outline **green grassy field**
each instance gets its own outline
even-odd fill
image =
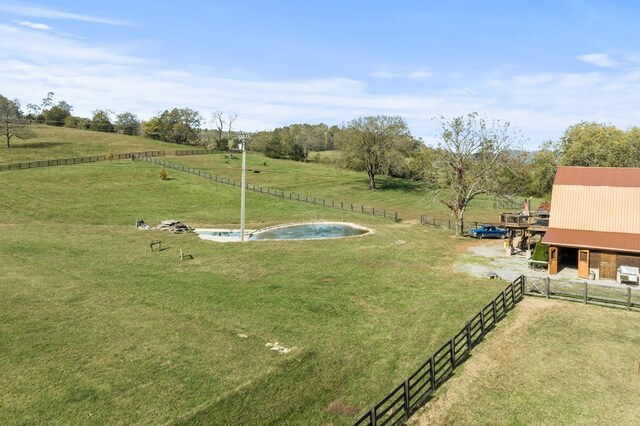
[[[7,149],[5,143],[0,145],[0,164],[23,162],[38,160],[71,158],[84,156],[105,155],[110,151],[116,153],[162,150],[188,149],[191,147],[161,142],[137,136],[128,136],[119,134],[73,129],[43,125],[32,125],[28,127],[33,131],[35,137],[22,140],[14,137],[11,142],[11,148]]]
[[[452,219],[450,212],[444,204],[434,197],[434,191],[425,188],[423,183],[384,176],[376,177],[378,189],[374,191],[368,190],[368,179],[366,174],[315,163],[302,163],[283,160],[270,159],[258,154],[248,154],[247,159],[247,168],[260,173],[251,172],[247,174],[247,183],[255,186],[282,190],[345,203],[355,203],[390,211],[396,211],[403,220],[416,221],[427,211],[431,218]],[[181,157],[170,160],[220,176],[240,179],[241,167],[240,155],[236,155],[237,159],[228,159],[225,154],[212,154],[214,155]],[[500,204],[490,197],[480,197],[472,202],[468,210],[467,220],[497,222],[501,211],[509,211],[509,207]]]
[[[640,416],[640,407],[637,403],[640,392],[640,335],[638,331],[639,313],[574,303],[526,298],[516,309],[512,317],[501,323],[448,383],[438,392],[438,396],[412,418],[410,425],[452,424],[461,425],[565,424],[636,425]]]
[[[301,163],[267,158],[259,154],[249,153],[248,158],[248,167],[261,173],[248,173],[248,184],[298,193],[315,197],[363,205],[398,212],[402,219],[415,221],[428,211],[430,218],[453,219],[446,207],[434,197],[434,191],[425,189],[422,183],[383,176],[376,178],[379,189],[375,191],[368,191],[368,178],[365,174],[316,163]],[[62,128],[35,124],[32,128],[37,137],[25,140],[14,139],[11,149],[0,147],[0,164],[38,160],[76,157],[80,156],[103,155],[110,151],[114,153],[161,150],[189,149],[194,147],[165,143],[145,138],[108,133]],[[226,177],[240,179],[241,162],[238,154],[236,159],[227,159],[225,154],[172,158],[168,159]],[[492,197],[480,197],[471,203],[467,216],[469,223],[476,221],[497,222],[500,212],[521,208],[519,203],[509,206],[498,203]],[[335,152],[317,154],[334,157]]]
[[[219,244],[198,239],[196,235],[171,235],[155,231],[138,231],[134,225],[138,218],[153,224],[165,219],[179,219],[192,226],[238,226],[239,189],[211,183],[186,174],[169,171],[170,181],[158,180],[159,167],[143,162],[117,161],[1,173],[3,202],[0,206],[0,284],[3,296],[0,300],[0,424],[68,423],[307,424],[349,424],[388,392],[495,294],[505,283],[470,279],[453,271],[449,259],[455,258],[466,242],[455,239],[450,232],[339,211],[248,193],[247,226],[254,227],[298,220],[349,220],[375,229],[374,235],[331,241],[302,241]],[[292,350],[286,355],[277,354],[264,345],[276,341]],[[162,238],[164,250],[151,252],[148,241]],[[180,262],[178,249],[194,257]]]

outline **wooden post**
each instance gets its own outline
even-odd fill
[[[184,254],[182,249],[179,249],[180,255],[180,259],[183,260],[184,260]]]
[[[405,418],[409,418],[408,417],[410,410],[410,392],[409,381],[408,379],[404,381],[404,404]]]
[[[456,363],[455,342],[455,337],[450,340],[451,364],[452,370],[456,368]]]
[[[480,317],[481,333],[482,338],[485,334],[485,321],[484,314],[484,310],[483,308],[480,312]]]
[[[583,298],[584,304],[587,304],[587,297],[588,299],[587,292],[587,282],[584,282],[584,300]]]
[[[435,363],[434,358],[432,355],[429,360],[430,376],[430,378],[429,376],[430,382],[431,390],[435,390],[436,386],[435,367]]]
[[[492,325],[494,327],[497,321],[497,310],[495,297],[492,301],[493,322]]]
[[[549,297],[550,287],[550,279],[548,276],[545,281],[545,296],[548,300]]]
[[[470,322],[466,324],[466,336],[468,351],[469,353],[471,350],[472,345],[471,336],[471,329]]]
[[[507,309],[506,302],[506,290],[503,290],[502,292],[503,310],[503,314],[506,314]]]
[[[627,287],[627,310],[631,311],[631,288],[629,287]],[[639,367],[640,369],[640,365],[639,363]]]
[[[516,303],[515,290],[515,285],[513,281],[510,285],[512,293],[512,301],[514,307]]]
[[[371,426],[377,426],[376,416],[375,407],[371,409],[370,414],[370,422]]]

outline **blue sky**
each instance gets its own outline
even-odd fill
[[[400,115],[406,119],[414,134],[433,144],[436,131],[434,116],[452,117],[475,111],[513,124],[527,140],[525,147],[533,150],[546,140],[557,140],[568,126],[586,120],[613,124],[623,129],[637,124],[640,116],[640,5],[631,1],[422,1],[240,1],[71,1],[28,2],[0,0],[0,94],[27,103],[38,103],[50,91],[73,106],[75,115],[89,116],[95,108],[134,112],[143,120],[164,109],[186,107],[198,110],[209,122],[215,110],[238,114],[235,128],[248,131],[265,130],[293,123],[341,124],[366,115]]]

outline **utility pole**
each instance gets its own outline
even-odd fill
[[[245,204],[246,182],[246,145],[247,135],[243,133],[240,138],[242,145],[242,167],[241,190],[241,242],[245,242]]]

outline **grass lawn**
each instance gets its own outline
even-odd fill
[[[6,149],[6,141],[0,145],[0,164],[4,164],[39,160],[56,159],[101,155],[105,155],[109,152],[118,153],[163,150],[189,149],[194,147],[166,143],[142,137],[67,128],[43,125],[32,125],[28,127],[34,132],[35,137],[22,140],[14,137],[11,142],[11,148]]]
[[[247,197],[247,227],[255,227],[296,220],[349,220],[375,229],[374,235],[330,241],[295,241],[222,244],[200,240],[195,234],[171,235],[157,231],[139,231],[133,226],[138,218],[153,224],[165,219],[179,219],[192,226],[238,226],[239,188],[213,184],[191,175],[168,171],[171,181],[158,180],[159,167],[143,162],[118,161],[0,173],[3,201],[0,205],[0,289],[0,424],[77,423],[294,424],[350,424],[443,343],[505,284],[491,280],[476,280],[453,272],[450,259],[455,258],[468,242],[453,239],[450,232],[408,223],[395,224],[385,220],[249,193]],[[279,355],[264,345],[276,341],[292,350]],[[148,241],[162,238],[164,250],[151,252]],[[194,258],[180,262],[178,248]],[[299,187],[295,190],[306,193],[314,191]],[[267,159],[270,169],[277,163]]]
[[[367,174],[316,163],[304,163],[272,159],[256,154],[248,154],[247,159],[247,168],[260,173],[247,173],[248,184],[322,198],[339,202],[359,204],[395,212],[404,220],[419,220],[421,215],[428,211],[431,218],[453,219],[447,207],[441,202],[434,198],[434,191],[426,188],[422,182],[412,181],[384,176],[376,177],[378,189],[374,191],[368,190],[368,179]],[[240,156],[236,155],[237,159],[228,159],[223,153],[203,156],[191,156],[168,160],[187,165],[217,175],[240,180],[241,172],[241,163]],[[477,221],[498,222],[500,212],[510,211],[510,207],[502,205],[490,197],[479,197],[470,204],[466,221]],[[521,208],[520,203],[516,209]]]
[[[640,334],[638,330],[640,316],[635,312],[527,297],[505,321],[480,345],[461,369],[439,392],[438,396],[412,418],[411,425],[454,424],[459,425],[572,424],[637,425],[640,418],[640,406],[637,402],[640,394]]]

